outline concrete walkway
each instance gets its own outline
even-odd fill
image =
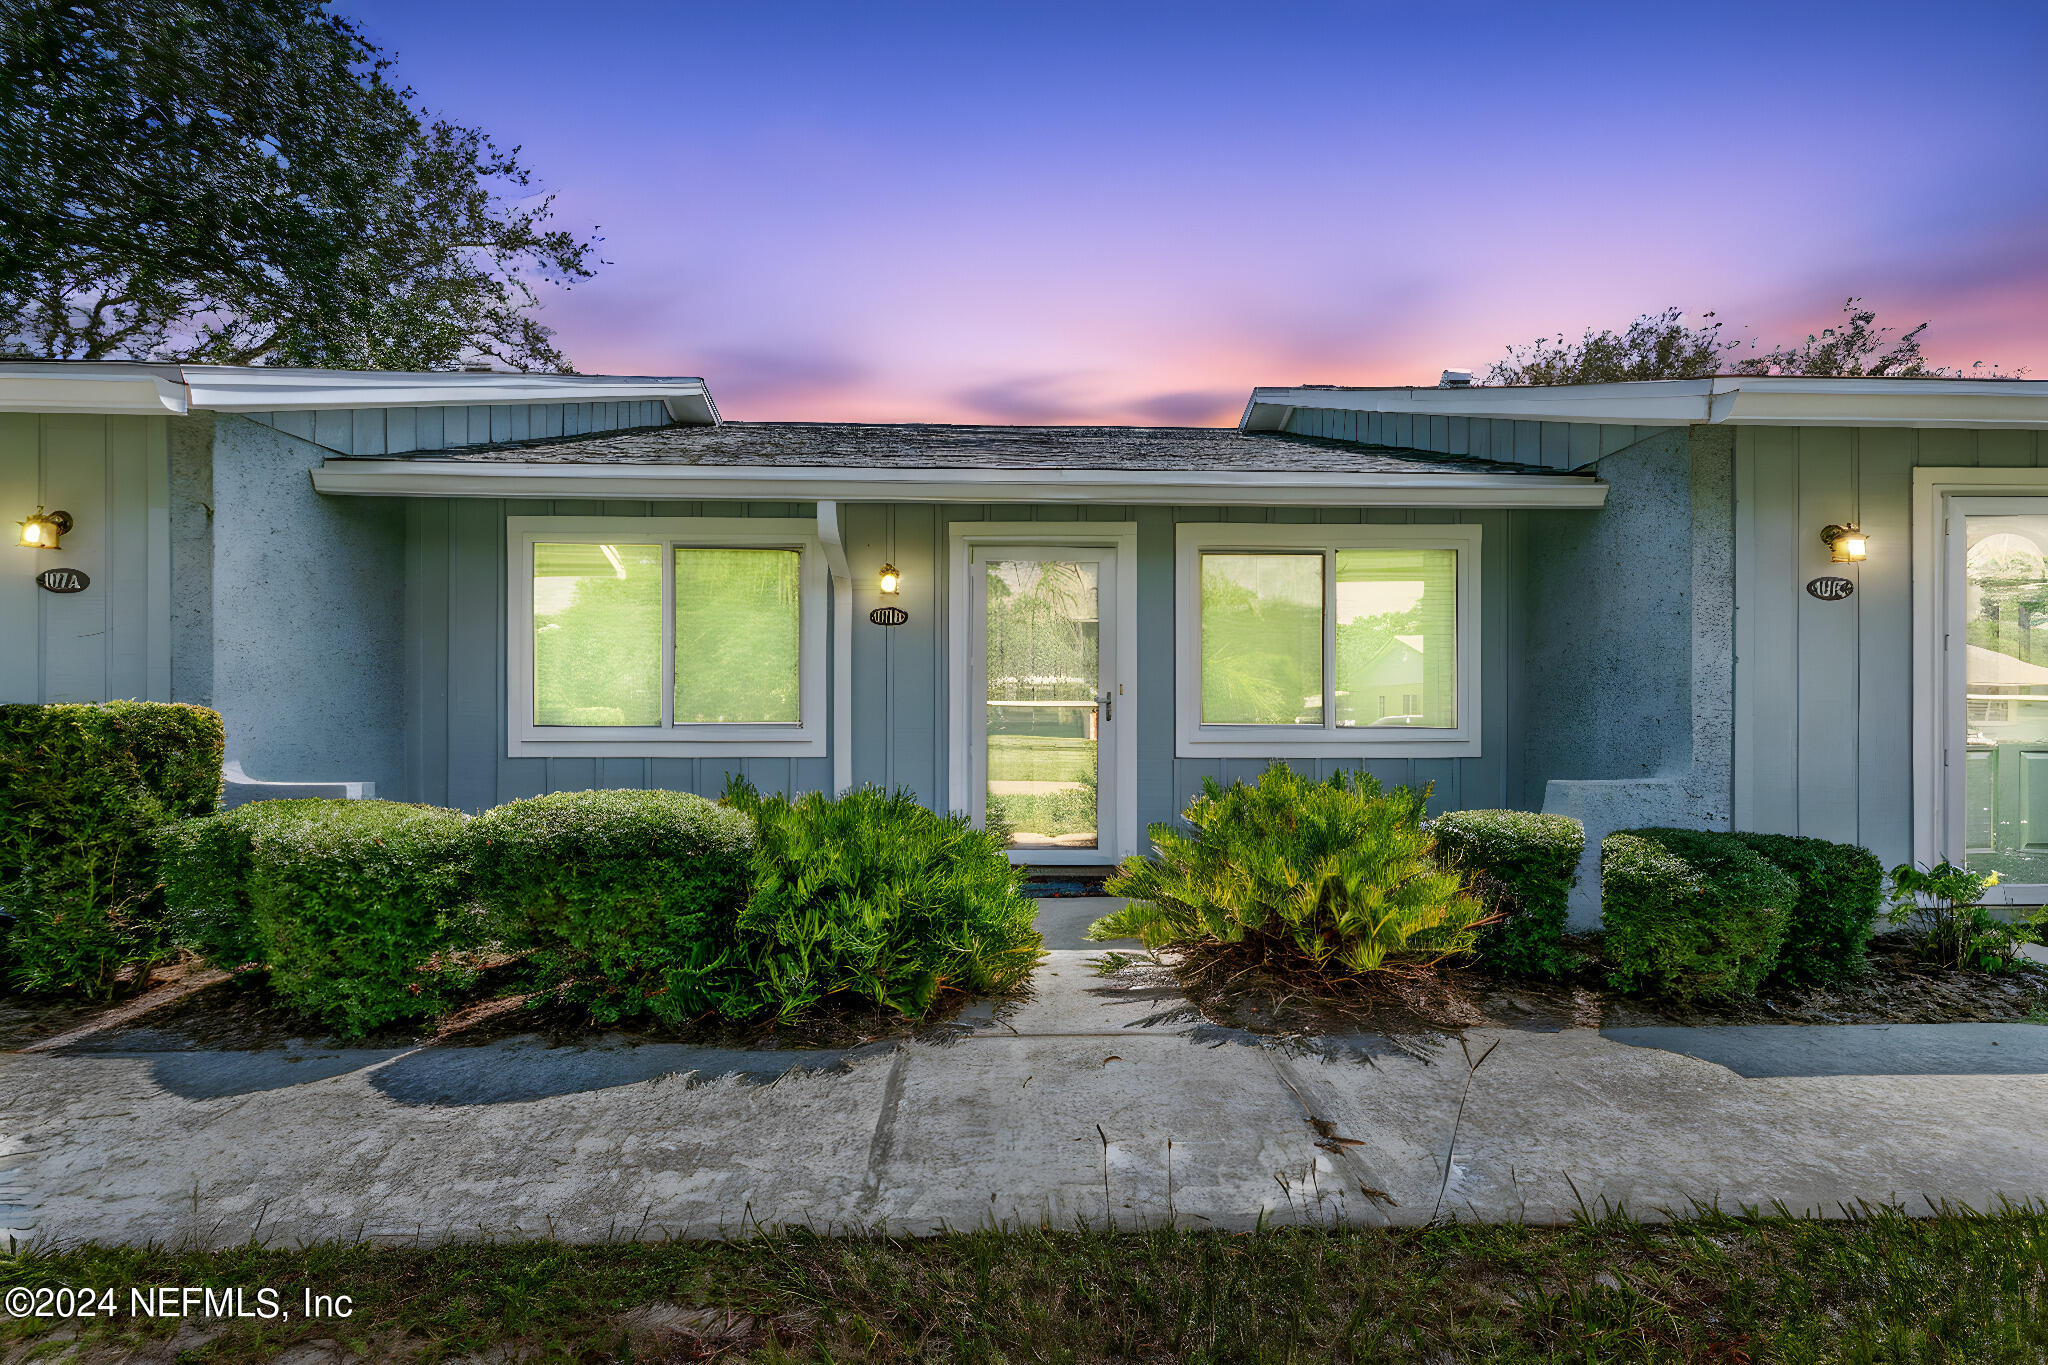
[[[238,1053],[133,1050],[0,1055],[0,1207],[35,1240],[194,1243],[551,1235],[576,1239],[733,1235],[762,1224],[923,1232],[991,1223],[1246,1228],[1266,1222],[1418,1224],[1442,1217],[1552,1221],[1615,1204],[1647,1217],[1697,1201],[1829,1212],[1858,1201],[2048,1199],[2048,1083],[2039,1028],[1947,1025],[1930,1030],[1728,1029],[1532,1032],[1481,1030],[1435,1044],[1362,1039],[1300,1050],[1206,1026],[1150,974],[1095,975],[1081,933],[1111,902],[1048,899],[1040,915],[1051,948],[1031,998],[947,1045],[883,1045],[846,1054],[724,1053],[672,1045],[549,1048],[523,1040],[481,1047]],[[1904,1043],[1887,1062],[1884,1033]]]

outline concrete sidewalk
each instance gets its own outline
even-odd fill
[[[1553,1221],[1614,1204],[1646,1217],[1701,1201],[1832,1213],[1847,1203],[2048,1199],[2048,1075],[2002,1053],[2035,1056],[2048,1031],[2008,1025],[1953,1036],[1918,1030],[1890,1075],[1883,1040],[1836,1029],[1656,1030],[1659,1037],[1479,1030],[1433,1044],[1342,1039],[1309,1051],[1212,1028],[1142,974],[1095,975],[1081,933],[1111,902],[1046,900],[1040,917],[1051,947],[1031,998],[946,1045],[884,1045],[845,1054],[721,1053],[673,1045],[550,1048],[521,1040],[481,1047],[236,1053],[147,1050],[0,1055],[0,1197],[36,1242],[234,1243],[548,1235],[574,1239],[733,1235],[764,1224],[922,1233],[991,1223],[1246,1228],[1267,1222],[1418,1224],[1442,1217]]]

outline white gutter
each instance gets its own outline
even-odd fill
[[[707,425],[719,419],[703,379],[695,377],[638,377],[455,372],[376,372],[189,365],[182,368],[194,408],[233,412],[570,402],[664,400],[676,421]]]
[[[1313,473],[1257,471],[1166,471],[881,467],[766,467],[578,462],[556,464],[420,459],[332,459],[311,471],[314,489],[327,494],[430,497],[953,502],[994,503],[1091,501],[1140,505],[1199,505],[1597,508],[1605,503],[1607,486],[1583,475],[1507,473]]]
[[[380,372],[114,362],[101,363],[32,361],[0,364],[0,411],[160,415],[183,415],[191,411],[253,412],[369,408],[640,401],[663,401],[672,420],[690,425],[717,425],[721,419],[705,381],[696,377],[641,377],[452,372]]]
[[[819,535],[832,581],[833,631],[831,746],[833,771],[832,794],[836,796],[852,787],[852,644],[853,586],[837,502],[822,499],[817,506]]]
[[[120,415],[185,415],[188,410],[188,392],[177,366],[122,363],[95,364],[85,363],[54,365],[43,362],[0,363],[0,412],[81,413]]]
[[[1557,386],[1343,388],[1336,386],[1304,386],[1254,389],[1240,424],[1244,430],[1282,430],[1296,408],[1570,423],[1676,426],[1696,424],[1858,426],[1923,428],[2048,429],[2048,381],[2020,380],[1816,378],[1777,376],[1723,376],[1714,378]]]

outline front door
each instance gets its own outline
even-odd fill
[[[975,544],[968,555],[970,641],[966,685],[968,736],[968,807],[976,823],[1004,832],[1014,860],[1033,862],[1112,861],[1121,849],[1115,814],[1120,809],[1117,732],[1124,721],[1117,670],[1117,553],[1113,547]]]
[[[1981,873],[1996,872],[2006,884],[2048,885],[2048,498],[1951,498],[1948,529],[1947,728],[1946,856]]]

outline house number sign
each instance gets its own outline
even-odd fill
[[[1852,595],[1855,589],[1854,581],[1846,578],[1833,576],[1823,576],[1810,580],[1806,585],[1806,590],[1817,599],[1825,601],[1837,601],[1846,599]]]
[[[90,586],[90,580],[87,574],[77,569],[60,567],[46,570],[38,574],[36,580],[40,587],[50,592],[64,594],[81,592]]]
[[[898,626],[908,622],[908,613],[901,608],[890,606],[884,606],[871,611],[869,619],[874,624],[885,626]]]

